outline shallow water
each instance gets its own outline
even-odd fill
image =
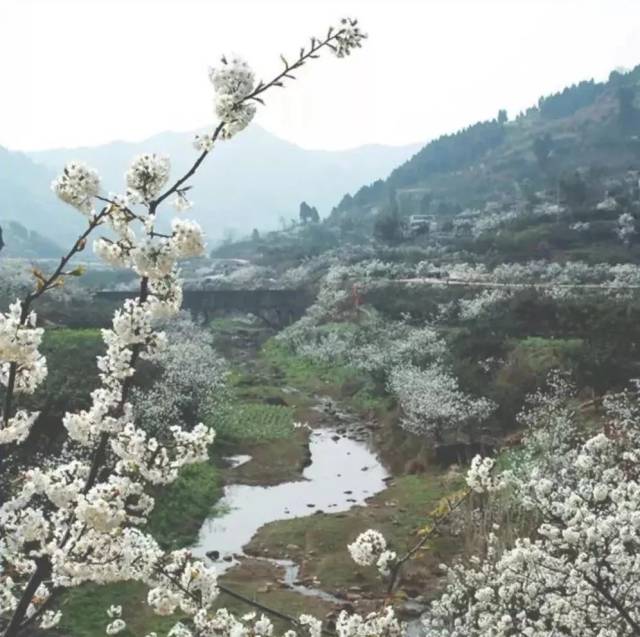
[[[242,547],[247,544],[262,525],[272,521],[312,515],[317,511],[332,512],[345,511],[384,489],[386,485],[384,479],[389,475],[366,442],[338,435],[330,428],[312,430],[310,436],[311,463],[304,471],[302,480],[267,487],[243,485],[227,485],[220,507],[224,514],[206,520],[200,531],[197,545],[193,550],[194,554],[202,556],[211,551],[219,551],[220,559],[216,561],[219,571],[224,571],[236,562],[232,555],[242,555]]]

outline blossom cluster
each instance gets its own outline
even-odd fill
[[[15,392],[32,393],[47,375],[46,360],[38,351],[45,330],[36,326],[36,313],[30,312],[23,320],[21,303],[17,301],[10,306],[9,311],[5,314],[0,313],[0,382],[6,386],[8,382],[9,372],[11,365],[15,364]]]
[[[78,161],[72,161],[67,164],[64,169],[62,174],[52,182],[52,189],[61,200],[71,205],[87,216],[92,214],[94,211],[93,199],[98,195],[100,188],[100,182],[98,174],[95,170]]]
[[[256,111],[256,104],[248,100],[254,89],[255,81],[254,73],[246,62],[240,58],[235,56],[230,59],[223,57],[220,66],[210,69],[209,76],[216,92],[215,103],[215,112],[223,127],[222,132],[223,137],[228,139],[244,129],[252,120]],[[203,151],[209,145],[206,138],[200,138],[200,145]]]
[[[636,232],[634,217],[629,213],[624,213],[618,218],[616,232],[618,237],[623,243],[628,244],[633,236]]]
[[[385,538],[380,532],[369,529],[358,536],[354,542],[348,545],[349,552],[354,562],[361,566],[368,566],[375,565],[382,575],[388,575],[391,567],[395,562],[397,558],[397,554],[387,548],[387,543]]]
[[[464,392],[459,386],[458,380],[440,364],[436,363],[423,369],[410,365],[398,366],[391,371],[388,383],[389,388],[398,398],[404,414],[403,426],[410,431],[430,437],[441,443],[451,432],[468,432],[475,428],[471,427],[486,420],[497,407],[491,400],[484,397],[474,397]]]
[[[15,393],[32,393],[45,378],[47,374],[46,360],[39,351],[44,329],[36,327],[36,314],[30,311],[24,317],[21,302],[17,301],[10,306],[7,313],[0,313],[0,383]],[[20,410],[13,414],[7,413],[2,415],[0,426],[0,444],[23,441],[27,436],[39,413]],[[10,389],[9,383],[14,384]]]
[[[127,193],[128,197],[137,202],[148,202],[158,195],[169,179],[170,173],[170,162],[168,157],[151,153],[146,153],[138,156],[133,160],[125,176],[127,188]]]
[[[482,458],[480,455],[476,455],[472,460],[471,464],[466,476],[466,483],[471,490],[477,493],[490,493],[502,490],[509,483],[510,473],[502,472],[497,475],[494,474],[495,460],[489,457]]]

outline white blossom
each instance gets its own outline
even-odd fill
[[[155,154],[147,153],[138,156],[134,159],[125,176],[129,195],[132,199],[142,202],[148,202],[158,195],[163,187],[168,181],[170,172],[170,162],[168,157]]]
[[[387,549],[387,542],[383,535],[378,531],[369,529],[358,536],[354,542],[348,545],[348,549],[351,556],[355,563],[362,566],[368,566],[375,565],[382,575],[388,575],[391,567],[395,562],[397,558],[396,553]]]
[[[202,231],[200,227],[196,222],[178,219],[174,219],[172,223],[172,235],[169,244],[177,258],[184,258],[200,256],[204,253],[204,240]]]
[[[106,635],[114,635],[118,634],[123,631],[126,627],[126,623],[121,619],[116,619],[107,625],[106,630]]]
[[[51,184],[52,189],[61,200],[73,206],[86,215],[91,215],[94,211],[93,199],[98,195],[100,188],[100,181],[97,172],[83,163],[76,161],[66,163],[62,174],[56,179]]]
[[[617,228],[616,232],[619,239],[625,243],[629,243],[636,230],[634,217],[629,213],[624,213],[619,216],[617,224]]]
[[[61,611],[57,611],[47,610],[42,615],[40,622],[40,626],[43,630],[47,630],[53,628],[58,625],[62,617]]]
[[[256,110],[255,103],[246,100],[254,90],[255,77],[249,66],[242,58],[235,56],[230,58],[222,58],[220,66],[209,69],[209,77],[216,91],[215,104],[215,113],[223,125],[222,134],[224,138],[230,138],[245,128],[254,117]],[[203,151],[211,144],[206,140],[198,142]]]

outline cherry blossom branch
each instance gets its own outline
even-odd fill
[[[248,605],[279,619],[283,620],[297,627],[301,626],[299,620],[294,617],[248,597],[218,582],[217,587],[220,591],[229,596]],[[187,588],[174,576],[158,567],[157,572],[168,580],[178,589],[196,602],[200,601],[197,595]],[[335,632],[323,628],[322,633],[331,637],[335,636]]]
[[[165,200],[180,189],[180,187],[194,175],[204,160],[211,151],[211,149],[205,149],[197,158],[191,168],[166,191],[150,204],[150,214],[154,214],[158,206]],[[220,122],[214,131],[211,141],[213,143],[218,139],[224,127],[225,122]]]
[[[284,60],[285,70],[268,83],[253,88],[253,74],[244,62],[238,61],[213,75],[212,80],[219,94],[216,109],[220,123],[199,148],[203,149],[190,169],[163,194],[157,196],[169,177],[169,160],[149,153],[136,158],[127,173],[127,197],[120,201],[100,196],[97,172],[79,162],[70,162],[52,186],[58,196],[90,218],[89,226],[49,278],[36,271],[37,288],[27,296],[21,307],[14,306],[14,315],[6,319],[9,325],[23,327],[35,316],[28,312],[32,302],[57,285],[60,277],[77,273],[63,271],[70,258],[85,247],[87,235],[107,216],[119,239],[115,241],[100,239],[95,244],[95,252],[109,263],[128,265],[141,276],[138,303],[128,301],[114,316],[113,329],[103,332],[108,354],[99,358],[104,394],[94,391],[92,410],[64,416],[71,439],[93,447],[88,463],[83,461],[76,489],[78,503],[86,506],[86,496],[96,496],[100,504],[108,506],[111,501],[122,510],[128,523],[126,503],[117,500],[142,491],[117,490],[104,497],[98,492],[112,476],[114,468],[108,461],[108,448],[115,422],[123,427],[112,445],[114,454],[137,468],[145,479],[133,486],[145,490],[145,483],[164,483],[174,480],[180,467],[206,457],[208,445],[213,441],[213,431],[203,425],[196,426],[192,432],[186,432],[178,426],[172,427],[177,449],[171,464],[161,464],[154,475],[143,471],[146,454],[158,440],[149,439],[149,445],[141,450],[133,444],[146,440],[146,434],[129,422],[119,422],[127,412],[127,402],[140,354],[144,351],[153,351],[163,343],[151,323],[157,313],[177,311],[181,294],[180,285],[174,274],[177,259],[203,254],[204,244],[200,228],[193,222],[174,221],[172,234],[155,243],[147,240],[161,236],[153,229],[158,206],[173,193],[178,193],[178,204],[185,203],[186,181],[194,175],[219,137],[228,138],[248,125],[255,112],[255,106],[245,103],[251,100],[261,102],[259,95],[272,86],[281,86],[284,78],[293,79],[290,71],[299,68],[323,46],[333,49],[339,57],[345,55],[365,37],[356,26],[356,22],[344,20],[342,28],[322,41],[312,41],[311,51],[301,50],[298,60],[291,66]],[[21,628],[40,586],[49,580],[59,566],[47,552],[53,547],[66,550],[71,539],[85,536],[88,552],[79,551],[81,561],[87,559],[92,541],[83,528],[77,537],[73,528],[86,523],[86,510],[82,513],[79,506],[64,513],[66,529],[58,541],[55,534],[45,550],[35,551],[39,541],[44,547],[45,538],[21,543],[21,526],[9,516],[7,529],[16,534],[16,544],[35,567],[19,597],[15,597],[15,607],[4,633],[5,637],[15,637]],[[14,363],[4,418],[9,421],[18,373],[25,372]],[[128,224],[135,220],[144,223],[147,241],[137,244]],[[28,339],[38,342],[42,329],[27,335],[26,355],[38,354]],[[126,206],[129,199],[144,206],[149,215],[137,215]],[[50,511],[45,507],[31,512],[42,520],[44,534]],[[107,511],[104,521],[122,527],[127,524]],[[299,625],[303,623],[263,605],[264,610]],[[94,521],[90,523],[98,543],[105,528]],[[98,216],[94,214],[92,202],[94,198],[107,204]],[[18,439],[29,429],[24,426],[8,433]],[[227,589],[227,593],[252,604],[249,599]],[[25,502],[29,502],[35,493],[24,491]],[[47,492],[50,501],[62,509]],[[151,293],[155,302],[147,304]],[[43,475],[45,481],[56,478]]]
[[[107,208],[103,208],[100,213],[91,218],[87,228],[77,239],[67,254],[60,258],[60,262],[52,274],[46,278],[40,274],[36,273],[38,283],[35,290],[28,293],[21,303],[20,325],[26,325],[32,303],[49,290],[56,286],[59,279],[67,274],[64,269],[73,256],[85,248],[87,239],[94,229],[102,223],[107,213]],[[12,361],[10,365],[4,405],[2,416],[4,425],[6,427],[11,416],[17,369],[17,363]],[[0,460],[3,455],[0,447]]]
[[[326,47],[336,50],[334,43],[338,42],[347,29],[340,29],[334,32],[330,27],[326,38],[322,40],[311,39],[311,48],[306,52],[303,46],[295,62],[289,64],[284,56],[281,56],[285,69],[267,83],[260,81],[254,90],[236,102],[237,107],[251,100],[263,103],[260,96],[269,89],[277,86],[282,87],[284,79],[295,79],[291,72],[303,66],[308,60],[317,58],[320,50]],[[150,214],[154,213],[159,204],[178,191],[195,173],[204,160],[211,151],[211,148],[203,150],[190,169],[167,190],[150,204]],[[211,144],[218,140],[227,122],[221,121],[215,129],[211,137]],[[366,37],[363,33],[361,37]]]
[[[51,573],[51,564],[48,557],[46,557],[36,559],[36,569],[29,580],[19,601],[12,615],[8,625],[4,633],[4,637],[14,637],[18,634],[33,598],[37,590],[41,584]]]
[[[252,100],[261,101],[259,97],[264,92],[273,87],[283,87],[283,79],[297,79],[290,73],[305,64],[308,60],[318,58],[317,54],[322,48],[327,47],[333,48],[332,43],[337,41],[344,33],[346,29],[340,29],[336,31],[330,28],[324,40],[318,40],[315,38],[311,38],[311,48],[307,51],[302,48],[296,61],[291,64],[289,64],[285,57],[281,55],[281,59],[284,65],[284,70],[267,83],[260,81],[254,91],[247,95],[245,100]]]

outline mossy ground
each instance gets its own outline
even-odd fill
[[[318,579],[323,590],[340,593],[354,587],[373,593],[381,590],[379,577],[375,569],[355,566],[348,554],[347,545],[362,531],[371,528],[381,531],[388,540],[392,548],[401,554],[418,541],[420,531],[426,524],[429,514],[443,498],[459,486],[459,481],[436,473],[397,477],[387,489],[369,499],[367,506],[356,506],[346,512],[333,514],[320,513],[309,517],[278,521],[262,526],[246,549],[251,554],[272,557],[288,557],[301,564],[301,577]],[[457,550],[456,542],[446,537],[437,537],[406,570],[405,583],[419,578],[423,590],[426,582],[437,580],[439,563],[450,561]]]

